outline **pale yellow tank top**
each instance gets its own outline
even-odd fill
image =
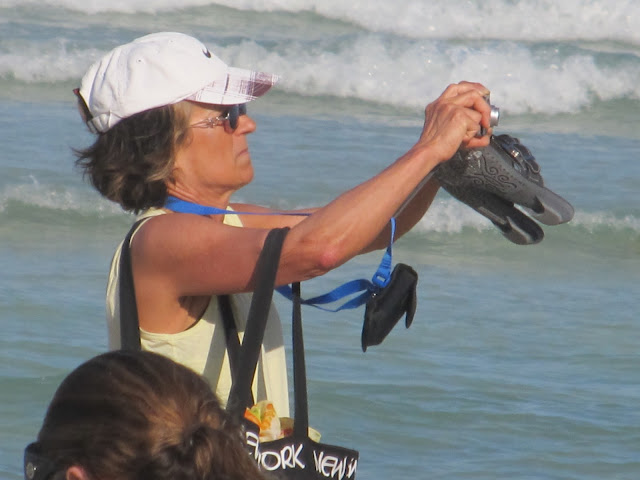
[[[231,386],[231,377],[225,339],[223,322],[219,312],[217,296],[213,296],[201,319],[189,329],[176,334],[165,334],[153,333],[140,329],[141,343],[143,349],[164,355],[200,374],[204,372],[205,366],[209,360],[207,379],[224,406],[226,404]],[[256,374],[253,385],[253,394],[256,401],[267,399],[273,402],[278,416],[289,416],[289,402],[286,363],[281,321],[272,303],[269,315]],[[107,320],[109,336],[109,349],[120,349],[119,287],[119,262],[122,242],[118,247],[112,259],[106,295]],[[239,334],[241,338],[244,332],[252,294],[231,294],[231,303]],[[238,215],[226,215],[223,223],[234,226],[243,227]],[[138,219],[147,218],[166,213],[159,209],[151,209],[140,215]]]

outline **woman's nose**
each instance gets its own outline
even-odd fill
[[[256,122],[247,114],[245,114],[238,117],[238,125],[236,129],[235,133],[248,134],[253,132],[257,129]]]

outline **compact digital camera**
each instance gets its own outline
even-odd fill
[[[485,95],[484,98],[487,103],[491,107],[490,120],[490,127],[492,128],[498,125],[500,116],[500,109],[490,103],[490,95]],[[487,133],[487,129],[481,126],[480,130],[476,136],[479,138],[485,136]]]

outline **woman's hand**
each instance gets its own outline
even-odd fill
[[[491,109],[484,97],[489,94],[489,90],[479,83],[461,82],[448,86],[438,99],[428,105],[425,110],[425,123],[419,140],[415,147],[427,147],[441,162],[450,159],[460,147],[471,148],[482,147],[488,145],[490,134],[490,119]],[[489,134],[477,139],[476,135],[480,130],[481,126],[486,128]]]

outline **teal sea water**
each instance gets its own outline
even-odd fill
[[[326,441],[360,449],[359,479],[413,478],[453,480],[524,479],[640,479],[640,194],[640,5],[634,0],[398,0],[340,1],[256,0],[212,1],[114,0],[109,2],[0,0],[0,326],[0,480],[20,479],[22,448],[36,436],[47,404],[61,379],[82,361],[105,350],[104,291],[110,256],[133,219],[97,195],[74,168],[71,147],[85,147],[92,139],[80,122],[71,92],[90,63],[112,47],[152,31],[175,30],[198,36],[230,64],[278,73],[283,79],[275,90],[250,106],[259,128],[250,139],[257,179],[236,198],[281,208],[320,205],[372,175],[408,149],[419,135],[423,107],[450,83],[465,79],[485,82],[503,113],[498,131],[518,136],[536,155],[548,186],[571,202],[577,213],[568,225],[545,227],[546,238],[540,245],[524,247],[509,244],[487,220],[442,192],[418,226],[394,247],[394,260],[412,264],[420,276],[418,313],[409,331],[399,325],[381,346],[360,351],[362,310],[328,314],[307,307],[304,311],[311,421]],[[381,257],[378,253],[357,258],[329,275],[303,284],[304,295],[320,294],[349,279],[371,276]],[[288,327],[289,302],[275,299]]]

